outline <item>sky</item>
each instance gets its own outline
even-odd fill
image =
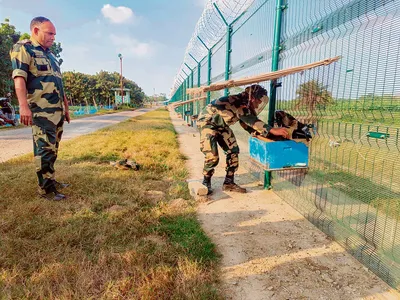
[[[60,56],[63,58],[62,71],[74,71],[90,74],[95,74],[101,70],[120,72],[120,63],[118,53],[123,55],[123,76],[136,82],[144,91],[148,95],[163,93],[169,95],[175,76],[183,60],[186,47],[194,31],[196,24],[202,13],[206,0],[67,0],[0,0],[0,19],[1,23],[6,18],[10,19],[10,23],[21,33],[28,32],[31,19],[37,16],[45,16],[53,22],[57,29],[56,42],[61,42],[63,50]]]

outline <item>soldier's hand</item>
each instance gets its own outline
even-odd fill
[[[27,126],[31,126],[32,124],[32,113],[29,108],[30,107],[21,106],[20,109],[20,123],[21,123]]]
[[[272,133],[272,134],[277,136],[281,136],[285,138],[289,138],[289,134],[286,128],[281,127],[279,128],[273,128],[268,132]]]
[[[70,122],[71,118],[70,120],[70,115],[68,110],[66,110],[65,113],[65,119],[69,124]]]

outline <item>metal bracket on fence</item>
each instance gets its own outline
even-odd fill
[[[322,30],[323,26],[322,25],[318,25],[318,26],[313,28],[312,31],[312,33],[315,33],[321,30]]]
[[[370,138],[382,139],[386,139],[390,137],[390,134],[386,133],[374,132],[369,132],[365,135]]]

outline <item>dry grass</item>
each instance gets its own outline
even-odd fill
[[[36,181],[32,156],[28,155],[0,165],[1,198],[0,210],[0,298],[23,299],[218,299],[216,269],[218,258],[214,246],[202,231],[195,217],[194,203],[190,199],[186,183],[185,157],[180,154],[175,133],[167,112],[159,110],[62,144],[57,166],[57,180],[73,184],[64,191],[69,195],[68,200],[59,203],[47,201],[36,196]],[[140,171],[128,171],[118,170],[109,165],[109,161],[125,157],[134,159],[143,166]],[[149,191],[159,191],[162,197],[149,197]]]

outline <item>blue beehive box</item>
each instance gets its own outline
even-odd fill
[[[266,170],[289,168],[303,168],[308,167],[308,148],[306,144],[302,142],[293,140],[275,141],[250,137],[249,142],[249,147],[250,157],[254,159],[265,167]]]

